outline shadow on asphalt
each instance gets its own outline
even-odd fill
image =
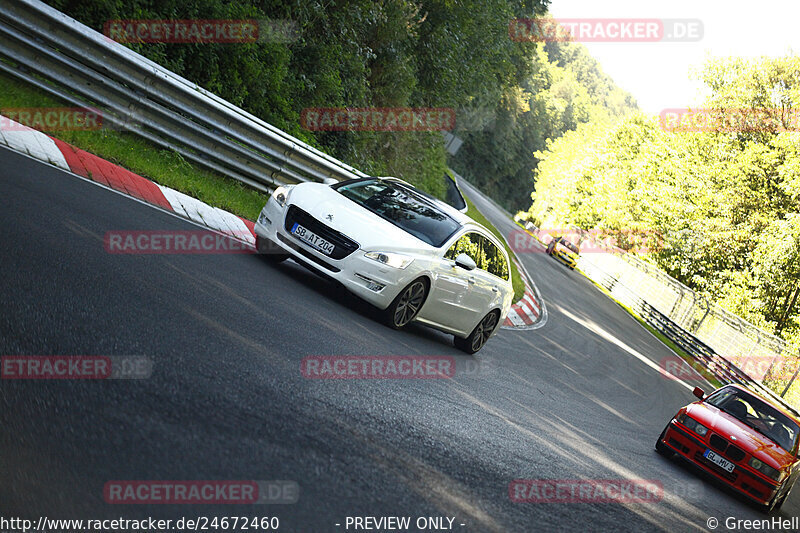
[[[379,337],[396,331],[383,323],[380,318],[379,310],[375,307],[353,294],[335,280],[324,276],[292,260],[288,260],[278,264],[272,263],[263,256],[256,256],[268,268],[272,268],[279,271],[293,280],[318,294],[330,302],[344,307],[354,312],[373,323],[376,327],[375,332]],[[399,332],[404,335],[412,335],[418,338],[443,345],[444,355],[455,355],[462,356],[466,359],[474,359],[474,356],[467,355],[453,346],[453,336],[421,324],[413,323]]]

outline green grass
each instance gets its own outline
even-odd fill
[[[95,130],[75,131],[60,130],[44,132],[101,157],[155,182],[192,196],[206,203],[252,220],[256,219],[268,196],[241,183],[192,164],[175,152],[162,149],[134,134],[103,128]],[[39,89],[19,81],[5,73],[0,73],[0,114],[4,108],[33,108],[62,107],[70,105],[52,97]]]
[[[496,235],[505,248],[510,257],[514,255],[499,230],[492,224],[483,215],[466,196],[464,196],[468,209],[466,214],[474,220],[484,226]],[[525,284],[517,267],[513,261],[510,263],[512,283],[514,291],[514,297],[513,301],[515,302],[522,298],[525,292]]]

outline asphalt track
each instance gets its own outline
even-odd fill
[[[0,355],[144,355],[155,362],[152,378],[141,380],[1,380],[0,390],[0,517],[113,518],[228,516],[279,516],[282,531],[344,531],[347,516],[451,516],[456,531],[705,531],[708,517],[765,518],[745,503],[652,450],[657,434],[680,406],[693,400],[691,386],[663,378],[656,367],[670,352],[586,279],[538,252],[521,256],[545,299],[549,315],[546,327],[532,331],[502,331],[474,358],[453,349],[451,337],[422,327],[396,333],[375,321],[373,310],[290,261],[276,267],[253,255],[121,255],[104,251],[105,232],[119,230],[192,230],[190,223],[8,150],[0,148],[0,295]],[[103,500],[103,485],[110,480],[294,480],[301,486],[299,502],[288,505],[110,505]],[[451,380],[309,380],[300,375],[300,359],[310,355],[448,355],[456,358],[458,371]],[[654,479],[665,487],[662,501],[645,503],[514,503],[509,498],[509,483],[515,479],[577,479]],[[474,200],[506,232],[514,225],[483,199]],[[779,516],[800,515],[800,495],[793,493]]]

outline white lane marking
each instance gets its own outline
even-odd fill
[[[186,217],[207,227],[208,225],[198,211],[199,204],[206,205],[193,198],[180,192],[171,189],[171,194],[167,198],[175,211],[179,213],[185,213]],[[176,205],[181,207],[179,209]]]
[[[511,308],[508,313],[507,316],[515,326],[524,326],[525,322],[521,319],[514,308]]]
[[[241,219],[233,214],[217,208],[212,207],[190,196],[163,186],[159,186],[167,200],[177,214],[198,223],[251,244],[255,244],[255,238]]]
[[[208,226],[224,232],[230,231],[225,223],[217,213],[214,208],[198,200],[195,203],[197,211],[204,220]]]
[[[255,237],[242,219],[235,215],[226,211],[218,210],[219,213],[237,237],[252,244],[255,244]]]
[[[517,304],[518,308],[522,310],[526,314],[530,316],[532,316],[533,320],[531,321],[535,322],[538,317],[538,315],[532,311],[529,307],[525,302],[522,301]]]
[[[167,200],[170,204],[174,212],[182,217],[189,218],[180,201],[180,193],[170,188],[164,186],[158,185]]]
[[[23,152],[43,161],[48,162],[65,170],[70,170],[65,158],[53,139],[45,134],[22,125],[14,121],[4,117],[2,121],[3,127],[0,127],[0,141],[15,150]]]
[[[27,127],[12,120],[4,118],[2,122],[3,126],[2,136],[5,143],[14,150],[26,153],[39,160],[53,164],[66,170],[70,170],[63,155],[52,139],[43,133]]]
[[[49,162],[54,165],[66,170],[71,170],[63,154],[56,144],[54,140],[48,136],[43,134],[38,140],[41,145],[43,150],[47,153]]]

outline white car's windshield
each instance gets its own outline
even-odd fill
[[[421,194],[399,184],[376,179],[367,179],[343,183],[333,188],[344,196],[432,246],[440,248],[460,226],[458,222],[439,209]]]

